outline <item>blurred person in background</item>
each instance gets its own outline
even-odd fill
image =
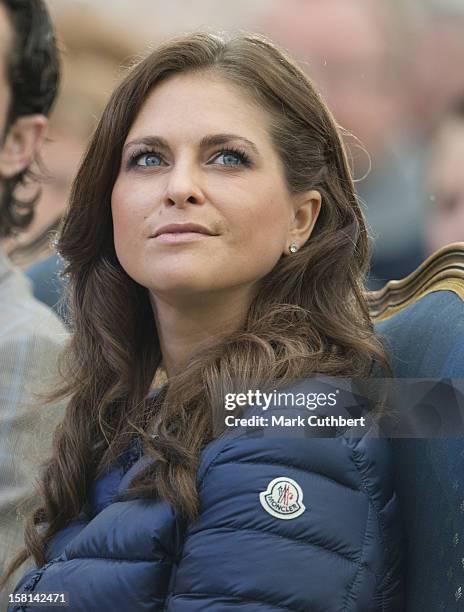
[[[34,296],[52,308],[66,320],[66,306],[59,301],[63,293],[64,280],[59,276],[63,269],[63,263],[54,250],[52,237],[57,230],[63,213],[67,205],[72,180],[89,139],[119,75],[122,66],[128,63],[137,51],[132,36],[114,25],[108,25],[99,12],[85,5],[78,8],[72,5],[54,12],[54,22],[60,47],[62,51],[62,76],[60,90],[50,121],[49,137],[40,152],[49,176],[42,186],[41,202],[33,221],[27,229],[9,243],[9,253],[12,260],[19,266],[26,269],[26,273],[32,281]]]
[[[412,271],[423,259],[422,235],[423,193],[422,157],[416,133],[410,127],[410,103],[413,48],[415,44],[415,30],[396,4],[382,0],[285,0],[274,5],[262,22],[262,30],[288,49],[299,61],[325,97],[339,124],[354,135],[367,150],[368,156],[352,138],[347,138],[357,178],[366,177],[357,182],[357,192],[366,208],[366,217],[374,238],[370,288],[377,288],[392,278],[400,278]],[[368,155],[372,165],[369,173]]]
[[[464,97],[448,110],[436,124],[431,133],[428,148],[428,178],[429,196],[426,204],[427,208],[426,225],[426,245],[429,255],[441,247],[453,242],[464,241]]]
[[[414,66],[412,102],[413,106],[412,118],[417,124],[417,128],[427,136],[427,132],[446,111],[461,98],[464,91],[464,3],[460,0],[409,0],[411,14],[416,22],[416,45],[413,62]]]
[[[464,5],[461,0],[412,0],[411,5],[417,16],[418,28],[413,89],[414,116],[423,135],[424,149],[426,153],[425,176],[426,192],[424,196],[425,225],[424,230],[425,251],[427,255],[450,243],[464,240],[464,182],[462,169],[464,161]]]
[[[51,446],[51,433],[63,414],[59,406],[39,406],[33,395],[56,374],[56,359],[65,339],[65,330],[56,316],[32,296],[30,283],[20,270],[14,267],[0,247],[0,574],[4,569],[5,559],[24,544],[22,524],[17,515],[17,508],[30,494],[34,486],[38,465],[45,457]],[[34,197],[27,201],[20,198],[18,188],[29,180],[31,165],[39,150],[45,135],[48,115],[56,94],[59,77],[59,65],[53,30],[45,6],[41,0],[0,0],[0,235],[5,237],[25,229],[31,221],[40,191],[34,191]],[[0,605],[6,601],[4,593],[0,598]]]

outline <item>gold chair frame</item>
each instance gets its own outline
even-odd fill
[[[464,301],[464,242],[455,242],[441,248],[431,255],[414,271],[403,279],[389,281],[381,290],[367,292],[367,297],[370,313],[375,323],[383,321],[432,292],[440,290],[453,291]]]

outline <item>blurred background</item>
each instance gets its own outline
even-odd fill
[[[367,219],[372,242],[372,262],[368,285],[372,289],[381,287],[388,279],[400,279],[412,271],[426,256],[447,243],[464,240],[464,42],[464,2],[460,0],[235,0],[232,4],[206,0],[172,0],[163,4],[150,0],[48,0],[63,54],[63,80],[60,98],[53,113],[50,137],[42,155],[47,174],[34,222],[28,232],[9,239],[6,247],[12,259],[21,267],[50,273],[51,237],[66,206],[72,178],[107,98],[129,64],[164,39],[194,29],[248,30],[261,32],[286,49],[299,62],[326,100],[342,129],[350,154],[357,189]]]

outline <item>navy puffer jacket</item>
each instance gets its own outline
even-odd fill
[[[242,428],[230,429],[203,449],[197,478],[200,500],[199,520],[188,524],[166,502],[154,499],[120,500],[131,479],[148,461],[135,446],[95,485],[89,511],[54,537],[45,566],[29,571],[16,587],[15,597],[64,592],[73,612],[128,612],[164,610],[170,612],[283,612],[398,612],[402,610],[401,557],[401,533],[388,440],[364,436],[356,438],[342,436],[330,438],[252,435]],[[56,606],[17,602],[9,605],[9,612],[36,610],[56,612]]]

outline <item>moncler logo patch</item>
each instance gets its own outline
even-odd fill
[[[287,477],[279,477],[272,480],[265,491],[261,492],[259,496],[261,504],[266,511],[273,516],[280,519],[292,519],[301,515],[306,509],[303,503],[303,493],[301,488],[296,481]]]

